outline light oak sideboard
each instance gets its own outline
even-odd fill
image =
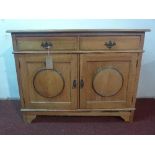
[[[140,69],[141,60],[143,51],[144,38],[145,32],[150,31],[147,29],[81,29],[77,30],[73,29],[74,30],[27,30],[25,31],[9,30],[12,36],[14,53],[21,101],[21,110],[24,120],[29,123],[39,115],[68,116],[119,116],[128,122],[133,121],[134,112],[135,110],[136,94]]]

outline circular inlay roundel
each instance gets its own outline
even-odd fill
[[[56,96],[60,94],[62,91],[64,87],[64,81],[62,76],[61,75],[61,74],[54,70],[48,69],[43,69],[39,71],[35,74],[33,81],[33,84],[36,92],[40,95],[44,97],[51,98]]]
[[[108,96],[112,96],[118,93],[120,90],[123,84],[123,78],[120,72],[114,68],[110,68],[106,67],[108,68],[102,68],[97,71],[93,79],[93,88],[95,92],[99,95],[104,97]]]

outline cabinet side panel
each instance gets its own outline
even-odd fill
[[[18,55],[14,55],[16,67],[16,71],[17,75],[18,84],[20,99],[22,108],[23,108],[25,104],[24,95],[22,89],[23,91],[22,86],[22,80],[20,74],[20,64]]]

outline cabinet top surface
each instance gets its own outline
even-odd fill
[[[7,33],[96,33],[94,32],[99,33],[105,33],[103,32],[108,33],[112,32],[115,33],[120,33],[118,32],[122,33],[124,32],[125,33],[134,33],[138,32],[137,33],[141,32],[145,33],[143,32],[150,32],[150,29],[44,29],[40,30],[7,30]]]

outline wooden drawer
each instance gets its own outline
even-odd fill
[[[74,37],[18,37],[17,36],[16,41],[17,50],[22,51],[42,51],[47,49],[44,49],[41,45],[44,41],[44,43],[47,42],[52,44],[52,46],[51,50],[76,50],[76,38]]]
[[[124,50],[135,49],[139,49],[140,47],[140,36],[92,36],[90,37],[80,37],[80,50],[105,50],[109,49],[118,50]],[[104,44],[112,44],[110,43],[114,44],[112,43],[116,44],[110,48],[109,48]]]

